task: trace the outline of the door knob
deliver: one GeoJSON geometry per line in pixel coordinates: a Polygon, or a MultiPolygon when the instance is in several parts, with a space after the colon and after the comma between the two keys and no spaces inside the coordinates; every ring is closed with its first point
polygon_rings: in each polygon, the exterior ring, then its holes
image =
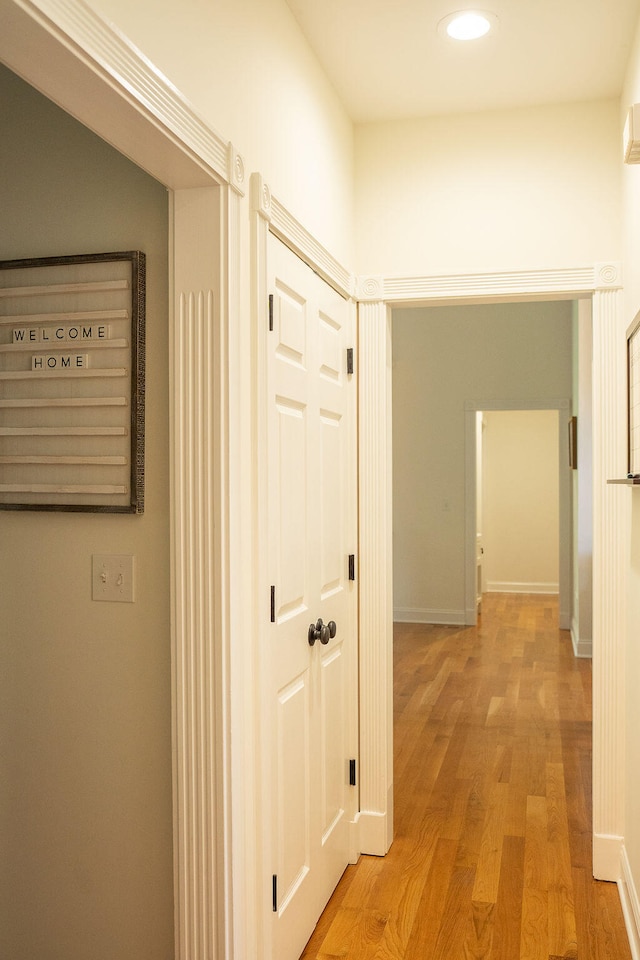
{"type": "Polygon", "coordinates": [[[313,646],[318,639],[324,644],[329,643],[329,628],[324,624],[322,619],[320,617],[315,624],[313,623],[309,624],[308,637],[309,646],[313,646]]]}
{"type": "Polygon", "coordinates": [[[321,644],[325,645],[329,643],[330,639],[336,635],[336,625],[334,621],[330,621],[325,625],[320,617],[315,624],[310,623],[308,633],[308,642],[310,646],[313,646],[317,640],[320,640],[321,644]]]}

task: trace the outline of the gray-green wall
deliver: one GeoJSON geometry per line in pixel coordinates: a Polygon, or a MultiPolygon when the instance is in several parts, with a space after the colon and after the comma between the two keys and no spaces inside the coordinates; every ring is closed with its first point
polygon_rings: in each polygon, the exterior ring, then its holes
{"type": "Polygon", "coordinates": [[[5,69],[0,68],[0,194],[1,202],[0,259],[140,249],[147,255],[146,502],[143,516],[0,511],[0,956],[12,960],[170,960],[173,954],[172,826],[169,577],[167,253],[167,196],[164,188],[5,69]],[[132,604],[91,601],[91,558],[94,553],[133,554],[136,562],[136,601],[132,604]]]}
{"type": "Polygon", "coordinates": [[[465,493],[465,400],[524,401],[570,398],[572,390],[572,304],[563,302],[431,307],[393,310],[393,437],[394,609],[400,618],[453,623],[464,623],[465,493]]]}

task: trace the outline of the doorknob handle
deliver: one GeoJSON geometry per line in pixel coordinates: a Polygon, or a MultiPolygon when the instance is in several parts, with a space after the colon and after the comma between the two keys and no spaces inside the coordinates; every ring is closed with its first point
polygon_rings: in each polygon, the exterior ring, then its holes
{"type": "Polygon", "coordinates": [[[329,628],[325,625],[320,617],[316,623],[309,624],[308,637],[309,646],[313,646],[318,639],[324,644],[329,642],[329,628]]]}
{"type": "Polygon", "coordinates": [[[337,627],[334,621],[330,621],[325,625],[320,617],[315,624],[310,623],[308,633],[308,642],[310,646],[313,646],[317,640],[320,640],[321,644],[326,645],[336,634],[337,627]]]}

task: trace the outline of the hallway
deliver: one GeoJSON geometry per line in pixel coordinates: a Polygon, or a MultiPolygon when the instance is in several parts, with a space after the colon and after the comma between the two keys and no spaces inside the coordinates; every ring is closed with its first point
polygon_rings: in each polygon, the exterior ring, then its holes
{"type": "Polygon", "coordinates": [[[477,628],[397,623],[394,647],[395,753],[395,840],[386,859],[365,856],[345,873],[300,960],[486,960],[629,960],[630,956],[616,885],[591,879],[591,661],[574,659],[568,632],[558,630],[556,597],[491,593],[483,598],[482,617],[477,628]]]}

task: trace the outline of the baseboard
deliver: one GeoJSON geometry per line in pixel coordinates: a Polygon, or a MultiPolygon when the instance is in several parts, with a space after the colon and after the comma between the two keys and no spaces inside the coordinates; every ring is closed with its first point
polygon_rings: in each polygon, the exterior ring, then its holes
{"type": "Polygon", "coordinates": [[[579,632],[574,621],[572,622],[570,630],[574,654],[576,658],[592,658],[592,639],[579,638],[579,632]]]}
{"type": "Polygon", "coordinates": [[[401,607],[395,608],[393,614],[395,622],[424,623],[430,624],[457,625],[465,625],[465,610],[450,610],[418,608],[407,608],[401,607]]]}
{"type": "Polygon", "coordinates": [[[360,857],[360,842],[359,813],[357,813],[354,820],[349,821],[348,826],[349,864],[356,864],[360,857]]]}
{"type": "Polygon", "coordinates": [[[393,784],[388,791],[387,801],[388,807],[387,812],[381,812],[361,811],[356,818],[358,833],[358,851],[364,855],[385,856],[389,850],[393,841],[393,784]]]}
{"type": "Polygon", "coordinates": [[[622,836],[593,834],[593,873],[595,879],[616,882],[620,880],[621,874],[621,856],[623,841],[622,836]]]}
{"type": "Polygon", "coordinates": [[[537,594],[559,594],[559,583],[531,582],[513,582],[487,581],[487,592],[512,593],[537,594]]]}
{"type": "Polygon", "coordinates": [[[360,853],[375,856],[384,856],[388,852],[387,835],[388,831],[386,813],[361,812],[358,816],[357,822],[359,837],[358,844],[360,853]]]}
{"type": "Polygon", "coordinates": [[[640,960],[640,901],[625,848],[623,843],[621,857],[621,878],[618,882],[618,886],[624,919],[633,960],[640,960]]]}

